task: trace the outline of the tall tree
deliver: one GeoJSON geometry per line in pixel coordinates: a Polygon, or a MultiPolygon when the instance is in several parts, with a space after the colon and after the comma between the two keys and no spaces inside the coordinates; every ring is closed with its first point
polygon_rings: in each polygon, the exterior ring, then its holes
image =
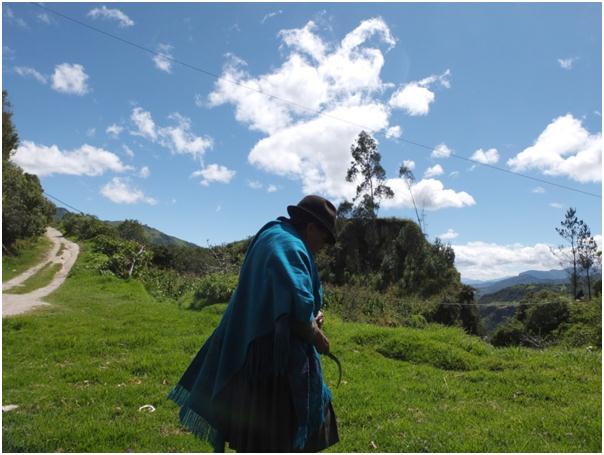
{"type": "Polygon", "coordinates": [[[10,250],[14,245],[17,239],[32,237],[42,234],[55,210],[55,206],[44,197],[41,185],[37,176],[24,173],[20,167],[10,161],[11,152],[18,146],[18,135],[12,121],[12,115],[11,106],[8,100],[6,91],[3,91],[2,172],[2,224],[3,246],[5,250],[10,250]]]}
{"type": "Polygon", "coordinates": [[[591,282],[590,271],[600,258],[601,257],[598,253],[598,247],[593,236],[591,234],[589,227],[584,223],[579,230],[577,243],[578,255],[578,261],[581,268],[586,274],[586,281],[588,292],[588,297],[591,301],[591,282]]]}
{"type": "Polygon", "coordinates": [[[391,188],[384,184],[385,178],[385,172],[380,163],[381,157],[378,151],[376,141],[366,131],[361,131],[356,141],[351,147],[351,152],[353,159],[346,176],[346,181],[351,182],[355,180],[359,174],[362,179],[356,189],[356,195],[352,202],[357,204],[353,214],[355,217],[366,218],[376,218],[380,205],[380,200],[384,198],[392,198],[394,194],[391,188]]]}
{"type": "Polygon", "coordinates": [[[2,90],[2,153],[3,165],[10,157],[11,153],[18,145],[19,140],[17,132],[12,121],[12,112],[11,107],[6,90],[2,90]]]}
{"type": "MultiPolygon", "coordinates": [[[[583,221],[578,219],[575,208],[569,208],[566,213],[560,227],[555,228],[559,235],[567,241],[570,246],[570,253],[567,257],[572,266],[571,279],[571,283],[573,298],[576,298],[577,294],[578,280],[577,268],[578,262],[578,243],[579,233],[583,225],[583,221]]],[[[562,252],[564,248],[562,245],[559,249],[562,252]]]]}
{"type": "Polygon", "coordinates": [[[127,219],[121,223],[117,226],[117,230],[120,236],[125,239],[129,240],[133,240],[141,243],[145,243],[145,234],[144,229],[142,224],[136,220],[132,219],[127,219]]]}
{"type": "Polygon", "coordinates": [[[423,207],[421,218],[418,211],[415,199],[413,193],[412,189],[412,185],[415,181],[415,177],[412,171],[408,166],[403,163],[399,170],[399,176],[403,179],[407,186],[410,194],[418,222],[422,233],[425,233],[424,226],[423,227],[424,214],[423,207]]]}

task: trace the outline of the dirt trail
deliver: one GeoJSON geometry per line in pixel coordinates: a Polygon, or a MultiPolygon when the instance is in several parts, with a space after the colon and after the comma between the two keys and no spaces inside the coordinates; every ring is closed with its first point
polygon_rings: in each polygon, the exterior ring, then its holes
{"type": "Polygon", "coordinates": [[[63,282],[76,260],[79,253],[79,246],[75,243],[65,239],[59,231],[49,226],[46,231],[46,236],[53,242],[53,246],[42,262],[3,284],[2,317],[20,314],[38,306],[47,305],[49,304],[41,300],[58,288],[63,282]],[[18,295],[9,293],[11,288],[18,286],[49,262],[61,264],[61,268],[55,275],[52,281],[47,285],[42,288],[37,289],[29,293],[18,295]],[[65,247],[60,256],[56,256],[62,243],[65,247]]]}

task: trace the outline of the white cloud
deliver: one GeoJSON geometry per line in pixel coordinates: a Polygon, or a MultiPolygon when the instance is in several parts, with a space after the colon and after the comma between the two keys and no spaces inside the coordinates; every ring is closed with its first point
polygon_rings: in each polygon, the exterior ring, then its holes
{"type": "Polygon", "coordinates": [[[194,102],[197,107],[202,108],[206,106],[206,103],[204,97],[200,94],[196,93],[194,97],[194,102]]]}
{"type": "Polygon", "coordinates": [[[555,202],[549,204],[550,207],[558,209],[562,209],[564,207],[563,204],[555,202]]]}
{"type": "Polygon", "coordinates": [[[267,192],[269,193],[276,192],[278,190],[277,186],[270,184],[267,188],[267,192]]]}
{"type": "Polygon", "coordinates": [[[117,21],[120,28],[122,28],[134,26],[134,22],[124,13],[118,9],[110,9],[103,5],[101,8],[95,8],[88,12],[87,16],[94,18],[108,19],[117,21]]]}
{"type": "Polygon", "coordinates": [[[523,171],[529,169],[538,169],[545,175],[558,176],[564,176],[582,183],[589,182],[598,182],[602,180],[602,133],[590,134],[582,125],[580,120],[574,118],[570,113],[553,120],[538,137],[534,145],[527,148],[511,159],[507,161],[507,165],[516,171],[523,171]]]}
{"type": "Polygon", "coordinates": [[[81,95],[86,94],[89,90],[87,83],[89,76],[86,74],[83,66],[79,64],[74,64],[64,63],[56,66],[52,77],[52,87],[53,89],[62,93],[81,95]]]}
{"type": "Polygon", "coordinates": [[[124,144],[122,147],[123,147],[125,153],[131,158],[135,157],[134,156],[134,152],[128,146],[124,144]]]}
{"type": "MultiPolygon", "coordinates": [[[[338,42],[328,42],[319,35],[318,27],[312,20],[301,28],[280,31],[279,36],[282,41],[283,63],[265,74],[253,75],[248,72],[245,62],[230,54],[222,74],[208,98],[210,106],[233,104],[235,119],[251,128],[265,134],[253,147],[248,156],[249,163],[267,172],[299,180],[304,193],[322,194],[336,202],[354,197],[357,182],[346,183],[345,177],[351,159],[350,148],[362,128],[371,135],[391,128],[389,120],[391,109],[381,98],[392,85],[381,80],[380,73],[385,61],[384,55],[396,42],[385,22],[380,17],[363,21],[338,42]],[[277,99],[266,96],[262,93],[274,95],[277,99]]],[[[441,182],[432,179],[419,181],[415,186],[428,208],[461,207],[475,203],[472,197],[466,193],[445,189],[441,182]]],[[[407,186],[401,179],[395,179],[401,184],[395,200],[388,202],[393,207],[412,206],[407,186]]],[[[446,87],[449,72],[416,82],[428,86],[437,82],[446,87]]]]}
{"type": "Polygon", "coordinates": [[[53,22],[49,15],[45,12],[41,13],[36,15],[38,16],[36,16],[40,22],[42,22],[48,25],[52,24],[53,22]]]}
{"type": "Polygon", "coordinates": [[[460,174],[460,172],[458,171],[453,171],[448,175],[451,177],[455,178],[459,176],[460,174]]]}
{"type": "Polygon", "coordinates": [[[575,61],[578,59],[576,58],[568,58],[566,59],[558,59],[558,62],[563,69],[567,70],[571,70],[575,61]]]}
{"type": "Polygon", "coordinates": [[[140,190],[130,185],[127,179],[116,177],[114,177],[111,181],[102,187],[100,193],[113,202],[120,204],[133,204],[143,202],[152,205],[156,205],[157,201],[153,197],[148,197],[140,190]]]}
{"type": "Polygon", "coordinates": [[[257,181],[252,181],[248,180],[248,186],[253,189],[260,189],[264,186],[263,185],[261,182],[257,181]]]}
{"type": "Polygon", "coordinates": [[[399,125],[388,128],[385,133],[385,137],[389,139],[394,138],[400,138],[402,134],[402,132],[401,128],[399,125]]]}
{"type": "Polygon", "coordinates": [[[132,112],[131,119],[134,123],[137,129],[135,131],[131,131],[131,134],[144,137],[153,141],[157,139],[157,135],[156,128],[155,124],[150,113],[146,111],[139,107],[135,107],[132,112]]]}
{"type": "Polygon", "coordinates": [[[209,186],[209,184],[214,182],[223,183],[229,183],[235,175],[236,171],[228,169],[224,166],[216,164],[211,164],[200,170],[196,171],[191,174],[191,177],[196,177],[201,176],[202,178],[201,185],[205,186],[209,186]]]}
{"type": "MultiPolygon", "coordinates": [[[[422,207],[429,211],[439,210],[445,208],[459,208],[474,205],[475,201],[471,195],[465,192],[456,192],[451,189],[445,189],[443,184],[439,180],[433,179],[424,179],[411,185],[411,190],[416,203],[418,207],[422,207]]],[[[386,184],[394,191],[394,198],[385,200],[381,203],[384,208],[413,208],[413,203],[406,183],[400,178],[395,179],[387,179],[386,184]]]]}
{"type": "Polygon", "coordinates": [[[441,165],[437,164],[434,166],[430,167],[426,170],[424,174],[424,178],[429,178],[441,175],[445,172],[444,171],[441,165]]]}
{"type": "Polygon", "coordinates": [[[460,235],[452,229],[448,229],[447,232],[437,236],[439,238],[444,241],[452,240],[453,239],[458,237],[460,235]]]}
{"type": "Polygon", "coordinates": [[[8,22],[16,25],[22,28],[29,28],[27,24],[22,18],[18,17],[10,7],[5,4],[4,5],[4,9],[3,14],[5,18],[6,18],[8,22]]]}
{"type": "Polygon", "coordinates": [[[432,150],[431,157],[434,158],[447,158],[451,155],[452,151],[446,144],[442,143],[438,145],[437,145],[433,151],[432,150]]]}
{"type": "Polygon", "coordinates": [[[430,104],[434,102],[435,96],[434,92],[428,88],[437,81],[444,87],[449,89],[450,83],[448,79],[451,70],[447,69],[442,75],[432,75],[419,81],[412,81],[400,87],[390,98],[389,105],[393,108],[404,109],[409,115],[414,116],[427,115],[430,108],[430,104]]]}
{"type": "Polygon", "coordinates": [[[491,164],[489,165],[496,164],[499,160],[499,156],[498,152],[494,147],[485,151],[481,149],[476,150],[470,158],[483,164],[491,164]]]}
{"type": "Polygon", "coordinates": [[[414,161],[410,160],[404,160],[402,164],[407,168],[412,171],[414,170],[416,165],[414,161]]]}
{"type": "Polygon", "coordinates": [[[133,169],[123,164],[118,156],[108,151],[85,144],[79,148],[71,151],[62,151],[55,145],[50,146],[38,145],[30,141],[24,141],[16,150],[11,159],[26,172],[40,176],[59,174],[95,176],[102,175],[105,171],[122,172],[133,169]]]}
{"type": "Polygon", "coordinates": [[[172,63],[171,59],[173,58],[172,53],[173,46],[166,44],[158,44],[158,54],[153,55],[153,60],[157,68],[168,73],[171,73],[172,63]]]}
{"type": "Polygon", "coordinates": [[[282,10],[278,10],[278,11],[271,12],[267,14],[262,18],[261,22],[263,25],[266,21],[267,20],[278,15],[282,14],[283,12],[282,10]]]}
{"type": "Polygon", "coordinates": [[[170,114],[169,119],[176,123],[172,126],[158,127],[154,122],[150,112],[146,111],[139,107],[135,107],[132,112],[131,119],[137,128],[130,134],[141,136],[159,144],[175,153],[182,154],[189,154],[196,158],[201,158],[206,150],[213,146],[213,138],[197,136],[190,131],[191,127],[191,122],[189,118],[183,116],[178,113],[170,114]]]}
{"type": "Polygon", "coordinates": [[[96,128],[92,127],[88,129],[87,129],[86,133],[85,133],[87,137],[94,137],[96,133],[96,128]]]}
{"type": "Polygon", "coordinates": [[[460,245],[452,245],[455,252],[455,264],[464,279],[490,280],[513,276],[528,270],[548,270],[560,268],[559,259],[552,253],[549,245],[540,243],[531,246],[519,244],[505,245],[478,241],[460,245]]]}
{"type": "Polygon", "coordinates": [[[32,77],[42,84],[47,84],[47,77],[37,71],[33,68],[27,67],[15,67],[14,69],[17,74],[23,77],[32,77]]]}
{"type": "Polygon", "coordinates": [[[123,127],[116,124],[112,124],[106,128],[106,133],[109,134],[114,137],[118,137],[119,135],[124,129],[123,127]]]}
{"type": "Polygon", "coordinates": [[[150,171],[148,167],[147,166],[143,166],[140,170],[138,175],[142,178],[148,178],[150,174],[150,171]]]}
{"type": "Polygon", "coordinates": [[[545,193],[545,189],[542,187],[540,186],[533,188],[532,192],[537,194],[541,194],[545,193]]]}

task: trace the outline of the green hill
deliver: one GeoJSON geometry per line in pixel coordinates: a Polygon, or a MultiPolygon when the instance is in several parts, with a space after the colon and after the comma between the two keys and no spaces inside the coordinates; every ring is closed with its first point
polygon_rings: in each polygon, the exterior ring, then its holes
{"type": "MultiPolygon", "coordinates": [[[[552,348],[538,351],[524,348],[497,349],[457,328],[430,324],[424,329],[378,327],[367,324],[345,323],[326,309],[326,329],[334,351],[341,359],[345,373],[341,387],[335,388],[336,368],[330,360],[323,361],[326,379],[332,388],[341,441],[329,451],[339,452],[601,452],[601,354],[600,350],[552,348]]],[[[156,302],[136,279],[128,281],[93,273],[95,255],[88,244],[82,244],[82,253],[65,284],[49,298],[52,305],[29,315],[3,319],[3,405],[16,404],[19,408],[3,414],[3,451],[14,452],[194,452],[210,450],[178,425],[177,406],[164,398],[219,320],[226,305],[212,305],[197,312],[181,310],[175,305],[156,302]],[[145,412],[144,404],[154,406],[156,412],[145,412]]]]}

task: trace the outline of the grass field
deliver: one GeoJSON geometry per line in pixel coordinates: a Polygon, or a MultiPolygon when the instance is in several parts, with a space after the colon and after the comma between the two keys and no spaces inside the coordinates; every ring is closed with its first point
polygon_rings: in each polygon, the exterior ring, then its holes
{"type": "MultiPolygon", "coordinates": [[[[552,349],[542,351],[519,348],[496,349],[458,329],[432,325],[425,329],[389,328],[342,322],[326,310],[326,329],[334,351],[342,362],[344,370],[343,384],[336,389],[337,369],[329,359],[323,361],[326,379],[332,386],[341,442],[328,451],[340,452],[601,452],[601,351],[552,349]]],[[[211,449],[178,426],[177,406],[164,398],[219,320],[226,305],[214,305],[197,312],[181,310],[174,305],[154,301],[137,281],[128,282],[94,274],[88,269],[89,250],[85,245],[69,279],[49,300],[53,304],[29,315],[3,319],[3,405],[16,404],[20,408],[3,414],[3,451],[68,452],[183,452],[206,451],[211,449]],[[155,412],[138,411],[146,403],[155,407],[155,412]]]]}
{"type": "Polygon", "coordinates": [[[43,287],[47,285],[51,282],[55,275],[61,268],[61,264],[53,263],[49,262],[36,273],[23,282],[21,285],[11,288],[8,292],[12,294],[24,294],[43,287]]]}
{"type": "Polygon", "coordinates": [[[20,274],[26,270],[40,262],[44,256],[52,248],[52,243],[44,234],[36,239],[26,240],[18,240],[16,247],[18,252],[15,256],[10,256],[3,253],[2,260],[2,282],[7,281],[20,274]]]}

